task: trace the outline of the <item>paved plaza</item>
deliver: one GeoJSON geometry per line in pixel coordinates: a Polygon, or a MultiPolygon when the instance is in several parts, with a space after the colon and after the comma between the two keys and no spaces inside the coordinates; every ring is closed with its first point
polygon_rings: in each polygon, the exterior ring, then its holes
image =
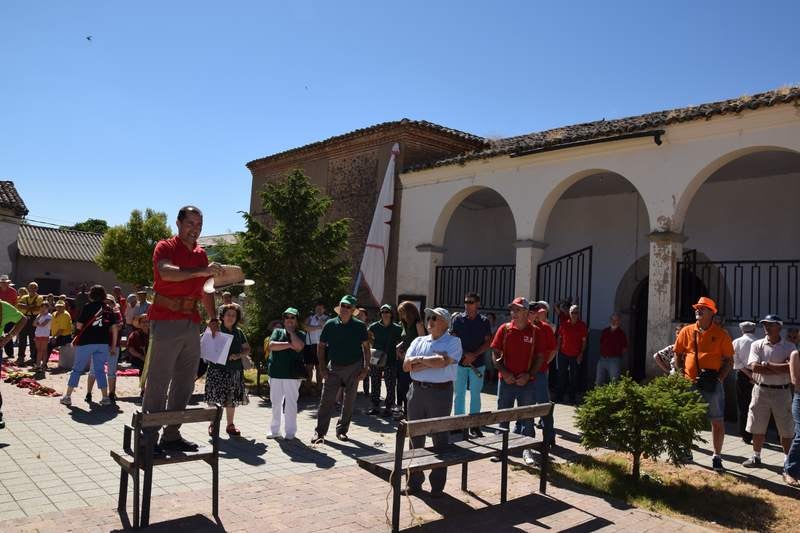
{"type": "MultiPolygon", "coordinates": [[[[360,395],[348,443],[330,440],[320,447],[308,444],[315,423],[316,405],[311,399],[302,403],[297,441],[267,441],[265,437],[271,411],[267,401],[252,394],[250,405],[237,409],[236,423],[242,431],[242,438],[221,438],[221,494],[219,524],[211,515],[211,479],[209,466],[199,461],[155,468],[151,518],[152,530],[221,531],[387,531],[385,518],[389,485],[356,466],[355,457],[389,451],[393,448],[395,425],[390,420],[367,416],[368,401],[360,395]]],[[[30,396],[26,391],[1,382],[7,427],[0,432],[0,531],[110,531],[125,526],[116,510],[120,470],[109,455],[109,450],[121,448],[122,429],[137,408],[137,378],[120,377],[118,409],[84,402],[84,387],[74,392],[72,408],[60,405],[57,398],[30,396]]],[[[536,493],[539,479],[519,464],[512,466],[509,478],[509,504],[498,508],[500,466],[487,460],[471,464],[469,493],[459,490],[459,469],[451,467],[445,497],[434,500],[424,494],[402,500],[401,527],[422,523],[421,531],[524,531],[542,529],[561,531],[662,531],[699,530],[703,527],[631,507],[626,504],[549,484],[547,496],[536,493]]],[[[750,470],[738,466],[751,450],[736,437],[728,436],[724,451],[725,466],[741,476],[758,476],[768,485],[782,486],[780,471],[781,453],[770,444],[762,455],[767,468],[750,470]]],[[[572,407],[557,404],[555,414],[559,437],[553,460],[566,461],[584,451],[578,446],[572,407]]],[[[185,437],[199,443],[208,439],[204,424],[194,424],[183,428],[185,437]]],[[[708,445],[695,450],[696,469],[711,466],[708,445]]],[[[67,374],[49,375],[44,383],[62,391],[67,374]]],[[[495,406],[495,396],[483,394],[484,409],[495,406]]],[[[201,399],[202,384],[198,382],[195,398],[201,399]]]]}

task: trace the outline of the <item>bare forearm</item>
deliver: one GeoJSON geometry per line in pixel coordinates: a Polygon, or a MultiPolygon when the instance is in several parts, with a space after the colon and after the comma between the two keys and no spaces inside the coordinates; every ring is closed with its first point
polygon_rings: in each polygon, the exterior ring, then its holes
{"type": "Polygon", "coordinates": [[[317,345],[317,353],[318,363],[320,368],[325,368],[326,343],[319,342],[317,345]]]}
{"type": "Polygon", "coordinates": [[[214,294],[206,294],[204,293],[202,301],[207,315],[209,319],[218,318],[216,315],[215,303],[214,298],[214,294]]]}
{"type": "Polygon", "coordinates": [[[163,263],[158,266],[159,274],[163,280],[173,282],[178,282],[200,277],[207,277],[211,275],[208,271],[208,267],[183,268],[167,263],[163,263]]]}

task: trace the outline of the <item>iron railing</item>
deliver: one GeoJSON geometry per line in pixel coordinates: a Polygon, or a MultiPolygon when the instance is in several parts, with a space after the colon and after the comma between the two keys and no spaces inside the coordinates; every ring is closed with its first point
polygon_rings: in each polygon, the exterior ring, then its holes
{"type": "Polygon", "coordinates": [[[736,322],[747,320],[757,321],[767,314],[779,314],[786,324],[800,324],[800,260],[696,261],[684,256],[685,260],[677,263],[677,276],[675,306],[675,319],[684,322],[694,322],[694,312],[691,306],[702,296],[712,297],[717,304],[719,314],[729,321],[736,322]]]}
{"type": "Polygon", "coordinates": [[[455,265],[451,266],[437,266],[435,278],[435,305],[452,309],[463,309],[463,298],[467,292],[477,292],[481,297],[481,309],[489,311],[503,311],[514,298],[515,276],[515,265],[455,265]]]}
{"type": "Polygon", "coordinates": [[[547,300],[551,306],[551,319],[555,325],[557,318],[554,305],[566,301],[579,304],[581,308],[581,319],[590,325],[592,268],[592,247],[590,246],[537,265],[537,300],[547,300]]]}

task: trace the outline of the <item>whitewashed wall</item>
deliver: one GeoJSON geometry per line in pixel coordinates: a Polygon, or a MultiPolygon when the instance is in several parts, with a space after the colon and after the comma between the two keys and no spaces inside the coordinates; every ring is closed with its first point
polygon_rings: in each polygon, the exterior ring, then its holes
{"type": "Polygon", "coordinates": [[[450,265],[515,264],[515,250],[512,244],[516,237],[514,222],[511,211],[508,206],[476,210],[461,206],[455,210],[446,231],[444,242],[445,251],[443,265],[450,265]]]}

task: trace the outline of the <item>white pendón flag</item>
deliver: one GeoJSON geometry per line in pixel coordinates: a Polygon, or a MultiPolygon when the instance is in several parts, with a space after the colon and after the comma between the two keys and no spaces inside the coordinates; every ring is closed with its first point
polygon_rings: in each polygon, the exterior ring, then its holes
{"type": "Polygon", "coordinates": [[[399,146],[396,142],[393,147],[374,213],[354,291],[354,295],[358,290],[359,284],[362,280],[370,292],[377,305],[381,306],[384,292],[384,284],[390,238],[390,229],[394,200],[394,189],[396,158],[399,153],[399,146]]]}

